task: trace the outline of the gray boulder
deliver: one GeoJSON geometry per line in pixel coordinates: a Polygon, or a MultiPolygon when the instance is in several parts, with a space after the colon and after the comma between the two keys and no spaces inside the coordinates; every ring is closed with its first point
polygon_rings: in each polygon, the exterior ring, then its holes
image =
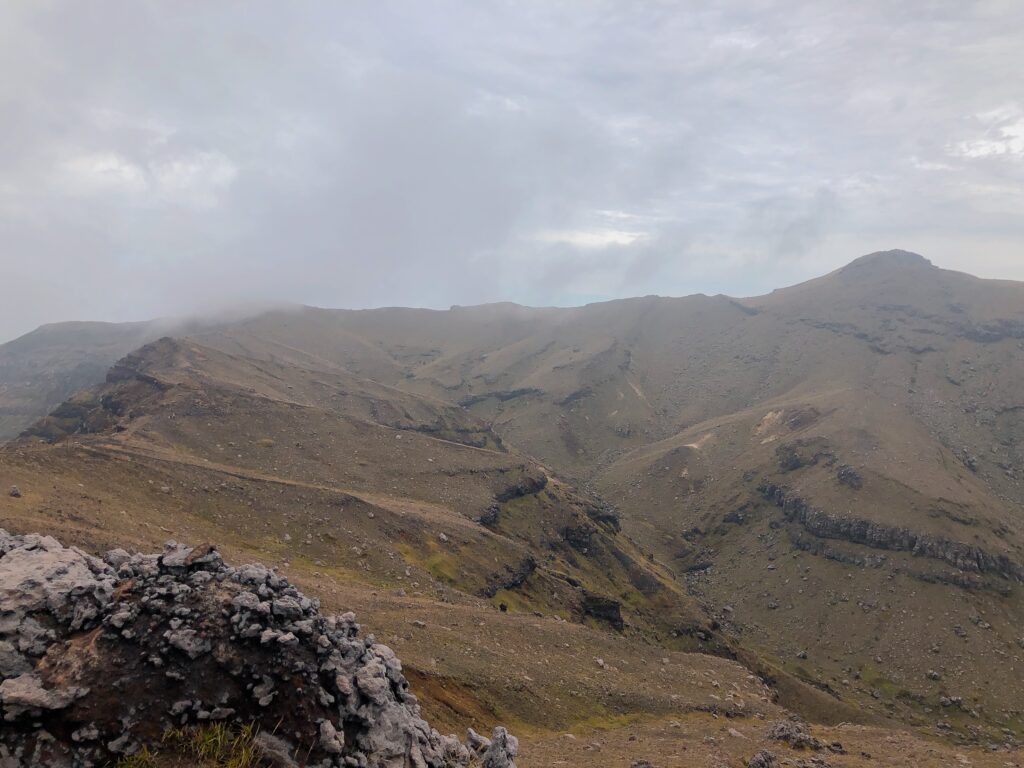
{"type": "MultiPolygon", "coordinates": [[[[102,765],[147,746],[157,747],[168,728],[196,726],[215,721],[259,726],[258,746],[269,763],[281,766],[451,768],[470,765],[472,751],[453,736],[441,735],[424,721],[394,651],[361,634],[353,614],[322,615],[317,601],[304,596],[282,576],[260,565],[228,567],[212,544],[194,548],[168,541],[163,554],[141,555],[112,549],[103,561],[44,535],[13,536],[0,529],[0,716],[17,727],[0,728],[0,755],[15,755],[27,765],[102,765]]],[[[499,726],[489,741],[481,738],[472,748],[484,768],[513,768],[518,741],[499,726]]]]}

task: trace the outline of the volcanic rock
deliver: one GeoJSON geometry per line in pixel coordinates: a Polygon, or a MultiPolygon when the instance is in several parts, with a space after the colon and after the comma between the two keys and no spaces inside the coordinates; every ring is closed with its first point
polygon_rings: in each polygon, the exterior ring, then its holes
{"type": "MultiPolygon", "coordinates": [[[[282,576],[260,565],[227,567],[213,544],[192,548],[169,541],[162,554],[142,555],[113,550],[105,562],[44,535],[11,535],[0,529],[0,712],[0,755],[17,765],[96,766],[147,747],[159,748],[162,735],[171,727],[194,727],[214,720],[258,727],[258,745],[270,764],[370,768],[466,766],[471,752],[454,737],[442,735],[425,723],[395,653],[369,636],[361,636],[353,614],[322,615],[317,601],[304,596],[282,576]]],[[[479,757],[486,768],[513,768],[518,741],[499,726],[479,757]]]]}

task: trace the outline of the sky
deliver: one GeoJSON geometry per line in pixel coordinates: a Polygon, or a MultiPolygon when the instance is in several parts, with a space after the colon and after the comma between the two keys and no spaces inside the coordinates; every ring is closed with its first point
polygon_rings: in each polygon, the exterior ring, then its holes
{"type": "Polygon", "coordinates": [[[1024,280],[1024,4],[1018,0],[657,2],[582,0],[289,1],[103,0],[88,3],[10,0],[0,10],[0,342],[47,322],[194,316],[279,302],[351,308],[399,305],[437,307],[505,300],[534,305],[570,305],[630,295],[712,293],[755,295],[830,271],[865,253],[897,247],[922,253],[938,265],[983,276],[1024,280]]]}

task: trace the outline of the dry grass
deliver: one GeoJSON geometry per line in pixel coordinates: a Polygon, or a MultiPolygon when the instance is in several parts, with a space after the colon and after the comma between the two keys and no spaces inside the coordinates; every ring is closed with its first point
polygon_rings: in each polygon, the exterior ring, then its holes
{"type": "Polygon", "coordinates": [[[254,724],[231,725],[224,723],[214,723],[207,726],[170,729],[165,732],[159,747],[151,750],[148,746],[133,755],[123,757],[113,764],[113,768],[158,768],[169,765],[189,765],[198,768],[259,768],[262,764],[263,753],[255,741],[258,729],[254,724]]]}

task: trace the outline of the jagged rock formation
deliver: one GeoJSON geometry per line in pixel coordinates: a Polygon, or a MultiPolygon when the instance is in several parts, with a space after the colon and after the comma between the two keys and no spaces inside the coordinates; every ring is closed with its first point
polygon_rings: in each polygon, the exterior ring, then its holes
{"type": "Polygon", "coordinates": [[[269,757],[286,766],[299,751],[304,765],[369,768],[426,768],[467,765],[475,751],[487,768],[512,768],[518,742],[499,727],[491,740],[475,737],[469,747],[430,728],[422,718],[395,654],[371,636],[360,637],[354,615],[323,616],[316,600],[305,597],[283,577],[260,565],[227,566],[212,544],[193,548],[169,542],[162,554],[140,555],[114,549],[101,560],[44,535],[15,536],[0,529],[0,710],[0,766],[94,766],[158,742],[167,728],[223,721],[258,725],[269,757]]]}

